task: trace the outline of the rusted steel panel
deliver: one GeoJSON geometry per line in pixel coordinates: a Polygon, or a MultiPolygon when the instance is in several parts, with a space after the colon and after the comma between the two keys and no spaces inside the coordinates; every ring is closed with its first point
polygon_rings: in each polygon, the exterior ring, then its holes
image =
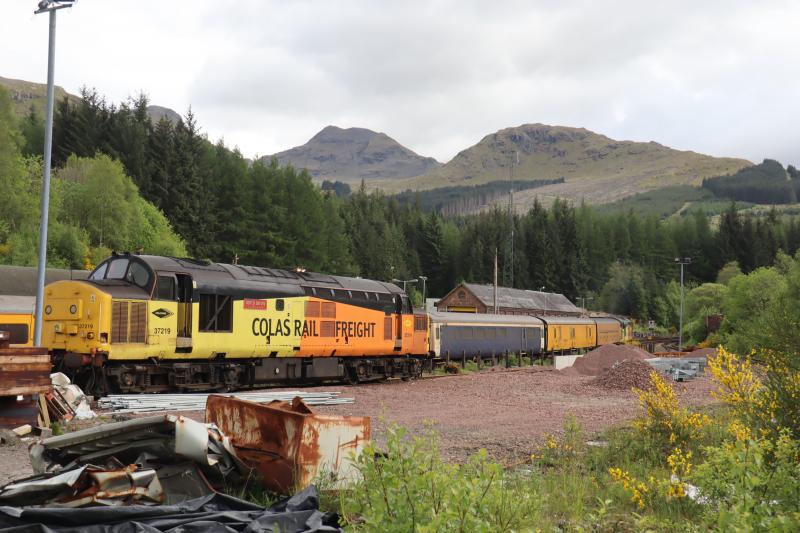
{"type": "Polygon", "coordinates": [[[335,416],[315,414],[297,397],[292,403],[276,402],[261,404],[229,397],[211,395],[206,402],[206,422],[216,424],[224,434],[230,438],[238,456],[246,463],[260,473],[265,488],[284,493],[308,486],[319,476],[330,475],[336,488],[342,487],[357,474],[351,460],[351,455],[358,455],[370,438],[370,419],[366,417],[335,416]]]}
{"type": "Polygon", "coordinates": [[[26,395],[42,393],[49,391],[51,387],[50,377],[51,363],[46,348],[40,347],[1,347],[0,352],[0,396],[7,396],[26,395]]]}

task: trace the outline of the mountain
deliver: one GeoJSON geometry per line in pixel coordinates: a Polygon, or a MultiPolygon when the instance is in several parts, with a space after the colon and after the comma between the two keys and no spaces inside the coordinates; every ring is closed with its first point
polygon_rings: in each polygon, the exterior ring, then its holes
{"type": "Polygon", "coordinates": [[[306,144],[269,156],[264,156],[263,160],[268,161],[275,156],[281,165],[289,164],[299,169],[306,169],[312,177],[322,180],[344,180],[351,181],[364,179],[406,178],[420,175],[439,167],[440,163],[433,158],[421,156],[403,146],[385,134],[362,128],[350,128],[344,129],[334,126],[327,126],[309,140],[306,144]]]}
{"type": "Polygon", "coordinates": [[[393,180],[385,186],[386,191],[423,190],[451,186],[468,186],[509,179],[511,163],[515,180],[535,180],[564,178],[564,182],[527,190],[514,195],[517,208],[526,209],[537,196],[544,201],[557,197],[592,203],[605,203],[646,191],[674,185],[700,185],[704,178],[732,173],[753,163],[743,159],[713,157],[689,151],[679,151],[654,142],[618,141],[586,129],[538,124],[528,124],[517,127],[507,128],[486,136],[475,145],[461,152],[445,165],[433,169],[425,175],[405,180],[393,180]]]}
{"type": "MultiPolygon", "coordinates": [[[[40,116],[44,116],[46,101],[46,84],[0,77],[0,86],[6,87],[10,93],[14,113],[18,116],[25,116],[29,111],[31,105],[35,105],[40,116]]],[[[163,116],[176,124],[181,118],[180,114],[171,109],[156,105],[150,105],[146,108],[154,124],[163,116]]],[[[55,99],[56,103],[66,97],[76,104],[81,97],[68,93],[61,87],[55,86],[55,99]]]]}

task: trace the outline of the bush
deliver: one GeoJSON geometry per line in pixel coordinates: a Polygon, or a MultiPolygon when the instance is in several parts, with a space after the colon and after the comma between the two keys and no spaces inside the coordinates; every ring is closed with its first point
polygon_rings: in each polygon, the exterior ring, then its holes
{"type": "Polygon", "coordinates": [[[500,465],[489,460],[485,450],[481,450],[462,465],[446,463],[440,457],[438,441],[434,433],[429,432],[420,437],[410,437],[404,428],[392,427],[387,430],[387,442],[385,452],[379,450],[374,443],[369,444],[357,459],[357,465],[361,478],[351,491],[343,494],[341,501],[342,514],[350,529],[358,531],[508,531],[524,529],[534,523],[539,510],[538,499],[530,484],[523,476],[506,473],[500,465]]]}

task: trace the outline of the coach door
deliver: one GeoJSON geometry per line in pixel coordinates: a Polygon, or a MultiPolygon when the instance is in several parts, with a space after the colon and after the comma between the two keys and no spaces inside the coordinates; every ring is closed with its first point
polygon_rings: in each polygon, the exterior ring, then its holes
{"type": "Polygon", "coordinates": [[[178,303],[176,351],[181,352],[181,351],[190,352],[192,348],[192,303],[193,285],[191,276],[187,274],[176,274],[178,291],[177,298],[178,303]]]}

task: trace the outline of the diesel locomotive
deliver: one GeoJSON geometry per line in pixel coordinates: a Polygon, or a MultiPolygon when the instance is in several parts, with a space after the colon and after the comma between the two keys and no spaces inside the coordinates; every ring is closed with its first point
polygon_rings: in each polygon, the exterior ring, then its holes
{"type": "Polygon", "coordinates": [[[414,311],[407,295],[393,283],[315,273],[127,253],[115,254],[100,264],[85,280],[60,280],[46,286],[44,298],[42,342],[51,352],[55,369],[67,372],[88,393],[233,390],[271,384],[331,381],[363,382],[397,377],[407,379],[421,375],[425,363],[437,358],[486,357],[506,351],[531,355],[581,352],[601,345],[631,340],[632,322],[622,317],[571,317],[504,315],[414,311]]]}
{"type": "Polygon", "coordinates": [[[272,383],[345,380],[353,383],[394,377],[411,378],[420,375],[428,352],[428,327],[426,314],[415,314],[408,296],[395,284],[357,278],[128,253],[113,255],[98,266],[85,281],[56,281],[45,288],[42,339],[52,354],[55,368],[69,372],[88,393],[182,390],[228,390],[272,383]]]}

